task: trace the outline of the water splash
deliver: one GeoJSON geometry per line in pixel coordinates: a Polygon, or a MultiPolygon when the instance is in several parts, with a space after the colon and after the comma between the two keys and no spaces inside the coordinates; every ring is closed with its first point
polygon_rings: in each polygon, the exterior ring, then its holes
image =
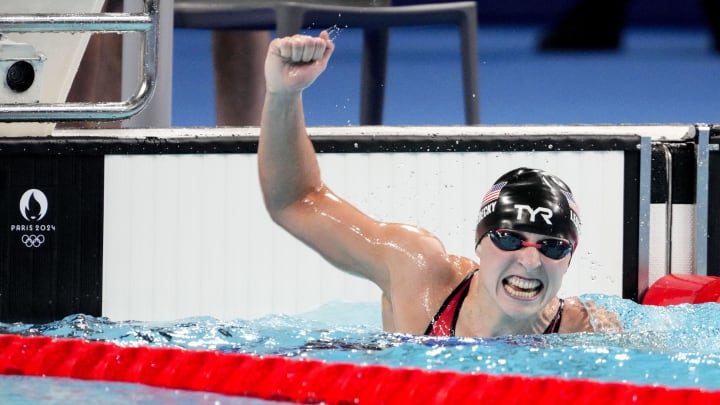
{"type": "Polygon", "coordinates": [[[331,40],[335,42],[336,40],[340,35],[343,30],[344,29],[349,27],[346,25],[342,28],[336,24],[332,26],[325,29],[325,30],[328,34],[330,39],[331,40]]]}
{"type": "Polygon", "coordinates": [[[332,304],[311,313],[297,316],[274,315],[252,320],[223,321],[210,317],[194,317],[171,322],[114,321],[83,315],[74,315],[57,322],[42,325],[22,324],[0,324],[0,333],[65,337],[107,341],[127,346],[176,347],[191,349],[317,359],[330,362],[346,362],[439,370],[572,378],[588,378],[603,381],[626,381],[635,383],[711,389],[720,389],[720,304],[684,305],[665,307],[645,306],[615,297],[600,295],[583,295],[581,300],[591,299],[598,305],[618,313],[623,321],[624,333],[605,334],[589,333],[549,335],[510,336],[495,338],[441,338],[383,333],[378,321],[379,305],[332,304]]]}

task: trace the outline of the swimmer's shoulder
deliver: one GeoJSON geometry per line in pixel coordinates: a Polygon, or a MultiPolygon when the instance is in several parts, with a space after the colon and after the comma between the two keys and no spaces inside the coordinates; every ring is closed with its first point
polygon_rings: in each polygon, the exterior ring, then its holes
{"type": "Polygon", "coordinates": [[[591,332],[595,331],[592,326],[590,314],[585,306],[578,297],[569,297],[564,299],[564,304],[561,322],[559,330],[560,333],[568,333],[591,332]]]}
{"type": "Polygon", "coordinates": [[[455,256],[449,255],[442,241],[439,237],[426,229],[412,225],[389,223],[379,225],[383,231],[379,239],[382,239],[381,243],[389,249],[390,254],[396,256],[399,261],[407,261],[409,265],[425,265],[432,268],[439,267],[448,269],[456,265],[457,260],[455,256]]]}

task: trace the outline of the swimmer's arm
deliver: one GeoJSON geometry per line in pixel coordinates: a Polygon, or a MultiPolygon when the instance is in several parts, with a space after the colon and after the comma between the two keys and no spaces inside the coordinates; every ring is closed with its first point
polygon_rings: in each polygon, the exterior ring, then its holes
{"type": "Polygon", "coordinates": [[[378,285],[386,295],[392,296],[392,284],[404,282],[405,275],[412,273],[416,278],[432,276],[437,272],[423,271],[432,268],[438,267],[437,263],[447,258],[444,247],[437,237],[426,231],[412,226],[377,221],[336,195],[323,185],[317,190],[312,191],[274,216],[274,220],[289,232],[321,254],[324,258],[336,267],[352,274],[366,278],[378,285]]]}
{"type": "Polygon", "coordinates": [[[318,190],[322,184],[319,170],[313,147],[306,133],[302,101],[302,91],[312,83],[324,70],[334,48],[326,33],[322,33],[319,37],[295,36],[275,39],[270,43],[265,63],[266,93],[261,122],[258,156],[260,182],[265,204],[271,216],[275,219],[284,209],[302,198],[305,194],[318,190]]]}
{"type": "Polygon", "coordinates": [[[323,184],[314,148],[306,132],[301,92],[312,83],[323,71],[334,47],[325,32],[318,37],[298,36],[274,39],[270,44],[265,64],[266,94],[261,123],[258,153],[259,177],[265,205],[272,219],[289,232],[317,251],[337,267],[368,277],[374,281],[380,277],[372,272],[379,266],[369,262],[372,242],[367,242],[378,238],[379,225],[337,196],[323,184]]]}
{"type": "Polygon", "coordinates": [[[601,333],[622,333],[623,331],[622,322],[617,313],[610,311],[603,307],[598,307],[592,299],[587,299],[584,304],[590,316],[592,325],[594,332],[601,333]]]}
{"type": "Polygon", "coordinates": [[[274,221],[317,251],[335,266],[373,281],[387,294],[390,290],[389,268],[408,268],[404,264],[409,257],[412,261],[416,251],[426,251],[429,243],[432,249],[443,248],[436,238],[409,227],[381,223],[372,219],[336,195],[323,184],[313,146],[306,133],[301,95],[303,89],[310,85],[323,71],[334,47],[325,32],[318,37],[297,36],[272,40],[267,56],[265,69],[267,90],[261,124],[258,157],[260,182],[266,208],[274,221]]]}
{"type": "Polygon", "coordinates": [[[565,300],[565,308],[560,328],[560,333],[573,333],[586,332],[609,333],[621,333],[623,329],[621,321],[616,313],[609,311],[602,307],[597,307],[591,299],[583,303],[578,297],[572,297],[565,300]]]}

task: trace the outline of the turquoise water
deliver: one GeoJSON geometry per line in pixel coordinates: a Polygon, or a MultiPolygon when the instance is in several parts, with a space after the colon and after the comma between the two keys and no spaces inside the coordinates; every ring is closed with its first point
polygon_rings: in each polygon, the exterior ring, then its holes
{"type": "Polygon", "coordinates": [[[0,402],[4,405],[69,405],[90,404],[94,403],[102,405],[126,405],[130,404],[143,405],[159,404],[172,405],[272,405],[281,403],[248,398],[232,397],[212,393],[184,391],[180,390],[162,389],[136,384],[95,382],[61,378],[2,376],[0,380],[0,402]]]}
{"type": "MultiPolygon", "coordinates": [[[[625,326],[622,334],[586,334],[514,336],[485,339],[449,338],[432,338],[383,333],[379,321],[380,305],[336,303],[299,316],[274,315],[253,320],[223,321],[208,317],[189,318],[173,322],[152,322],[118,321],[81,315],[70,316],[58,322],[40,325],[18,324],[0,324],[0,333],[78,338],[113,342],[123,345],[181,348],[317,359],[329,362],[346,362],[439,370],[563,377],[719,390],[720,383],[720,304],[684,305],[665,307],[641,306],[630,301],[608,296],[586,295],[583,299],[592,299],[598,304],[618,312],[625,326]]],[[[150,388],[138,385],[77,382],[72,380],[74,395],[98,395],[106,403],[115,397],[136,402],[135,395],[163,404],[204,403],[221,404],[243,399],[150,388]],[[152,399],[150,392],[159,393],[159,399],[152,399]]],[[[53,385],[53,380],[24,377],[2,377],[0,381],[0,398],[26,395],[15,391],[19,381],[41,381],[53,385]]],[[[46,403],[61,404],[78,402],[19,401],[15,403],[46,403]]],[[[59,385],[67,389],[66,381],[59,385]]],[[[46,394],[54,389],[43,389],[46,394]]]]}

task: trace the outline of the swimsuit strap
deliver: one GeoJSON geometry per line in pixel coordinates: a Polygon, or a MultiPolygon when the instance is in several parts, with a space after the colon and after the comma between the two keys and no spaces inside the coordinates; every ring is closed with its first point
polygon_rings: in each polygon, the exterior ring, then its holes
{"type": "MultiPolygon", "coordinates": [[[[448,296],[426,329],[423,335],[434,336],[455,336],[455,330],[461,307],[469,291],[469,287],[473,276],[479,269],[475,269],[465,277],[453,291],[448,296]]],[[[543,334],[550,334],[559,332],[564,306],[564,299],[560,298],[557,312],[547,327],[543,334]]]]}
{"type": "Polygon", "coordinates": [[[546,329],[543,334],[559,333],[560,324],[562,319],[562,314],[564,306],[564,301],[561,297],[559,300],[559,306],[557,311],[554,317],[546,329]]]}
{"type": "Polygon", "coordinates": [[[435,336],[455,336],[455,329],[459,314],[462,304],[468,293],[471,280],[473,276],[479,269],[475,269],[467,275],[453,291],[449,295],[443,303],[431,322],[425,330],[424,335],[435,336]]]}

